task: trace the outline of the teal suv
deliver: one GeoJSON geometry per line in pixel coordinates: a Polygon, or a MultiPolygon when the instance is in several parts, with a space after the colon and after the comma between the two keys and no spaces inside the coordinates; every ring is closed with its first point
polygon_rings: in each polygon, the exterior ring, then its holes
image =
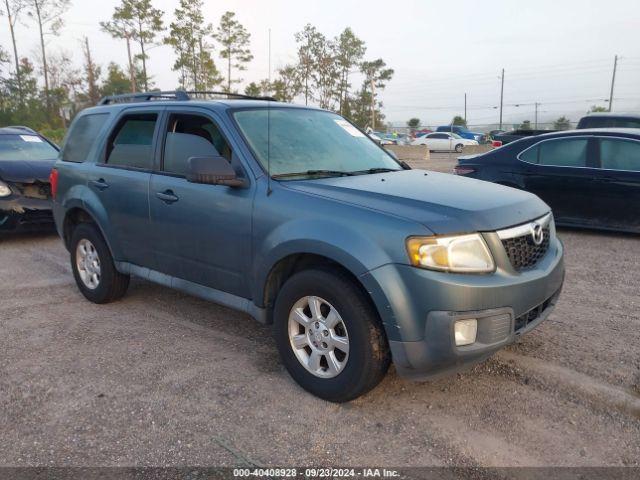
{"type": "Polygon", "coordinates": [[[482,360],[540,324],[552,311],[564,281],[563,247],[556,234],[550,207],[531,193],[472,179],[411,168],[383,149],[350,122],[331,112],[275,102],[267,98],[206,98],[180,91],[111,97],[76,116],[50,178],[56,227],[68,250],[77,286],[90,302],[107,303],[125,295],[131,274],[247,313],[260,322],[271,325],[284,366],[302,387],[323,399],[338,402],[354,399],[374,387],[383,377],[392,361],[400,375],[420,379],[457,370],[482,360]]]}

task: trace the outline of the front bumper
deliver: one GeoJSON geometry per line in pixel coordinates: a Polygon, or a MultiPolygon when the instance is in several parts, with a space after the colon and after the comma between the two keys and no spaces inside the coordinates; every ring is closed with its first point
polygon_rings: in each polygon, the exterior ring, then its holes
{"type": "MultiPolygon", "coordinates": [[[[531,270],[520,273],[513,271],[505,252],[501,255],[498,248],[492,248],[497,266],[495,273],[484,275],[451,274],[426,270],[405,265],[389,264],[373,270],[361,278],[371,294],[384,324],[396,370],[400,375],[416,379],[429,378],[449,373],[482,361],[501,348],[515,341],[517,337],[533,329],[548,317],[557,302],[564,279],[563,246],[555,236],[553,244],[544,258],[531,270]],[[476,318],[478,322],[477,342],[469,346],[457,347],[454,340],[454,321],[467,318],[476,318]]],[[[490,246],[498,239],[484,234],[490,246]]]]}
{"type": "Polygon", "coordinates": [[[43,230],[51,229],[54,224],[52,212],[52,204],[50,200],[46,200],[15,196],[12,196],[7,199],[0,200],[0,232],[19,232],[43,230]]]}

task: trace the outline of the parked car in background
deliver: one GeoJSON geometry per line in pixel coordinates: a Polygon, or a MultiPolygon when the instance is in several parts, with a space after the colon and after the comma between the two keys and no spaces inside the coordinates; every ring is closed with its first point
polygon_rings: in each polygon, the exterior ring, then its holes
{"type": "Polygon", "coordinates": [[[455,172],[459,175],[493,182],[525,190],[536,194],[551,206],[557,224],[568,226],[607,229],[640,233],[640,129],[586,129],[552,133],[519,140],[485,154],[459,157],[455,172]]]}
{"type": "Polygon", "coordinates": [[[479,144],[483,143],[487,143],[489,137],[483,133],[473,132],[469,131],[466,127],[455,125],[437,126],[436,132],[447,132],[454,133],[458,135],[463,138],[477,141],[479,144]]]}
{"type": "Polygon", "coordinates": [[[523,138],[554,132],[554,130],[545,130],[523,129],[517,129],[507,132],[501,133],[497,133],[492,135],[492,139],[498,141],[502,142],[502,145],[505,145],[520,139],[523,138]]]}
{"type": "Polygon", "coordinates": [[[58,147],[47,139],[28,127],[16,126],[0,128],[0,232],[15,232],[54,227],[53,223],[49,175],[58,155],[58,147]]]}
{"type": "Polygon", "coordinates": [[[442,132],[435,132],[415,139],[410,143],[413,145],[427,145],[430,151],[449,151],[462,152],[465,146],[478,145],[479,143],[474,140],[465,139],[454,133],[442,132]]]}
{"type": "Polygon", "coordinates": [[[76,285],[87,299],[100,305],[124,296],[132,274],[245,312],[270,325],[285,368],[302,387],[324,399],[340,403],[358,397],[382,381],[392,359],[399,374],[415,378],[453,372],[483,360],[540,324],[553,310],[564,280],[563,252],[548,205],[529,193],[452,175],[408,169],[342,117],[329,111],[255,99],[191,100],[186,92],[162,92],[109,98],[76,116],[54,171],[54,213],[57,229],[68,251],[76,285]],[[536,231],[535,245],[527,244],[532,231],[536,231]]]}
{"type": "Polygon", "coordinates": [[[428,129],[420,129],[422,130],[417,130],[414,135],[414,138],[418,138],[433,132],[432,130],[428,129]]]}
{"type": "Polygon", "coordinates": [[[604,112],[600,112],[598,113],[591,113],[586,116],[581,118],[576,128],[578,129],[597,128],[640,128],[640,114],[624,114],[604,112]]]}
{"type": "Polygon", "coordinates": [[[371,131],[373,132],[368,132],[367,135],[373,140],[380,145],[396,145],[397,143],[395,140],[391,140],[385,137],[383,133],[375,132],[371,131]]]}

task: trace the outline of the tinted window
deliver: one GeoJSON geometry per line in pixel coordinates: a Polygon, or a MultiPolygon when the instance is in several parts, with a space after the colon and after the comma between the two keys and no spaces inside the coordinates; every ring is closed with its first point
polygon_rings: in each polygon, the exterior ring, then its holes
{"type": "Polygon", "coordinates": [[[172,114],[168,123],[168,130],[166,135],[163,164],[163,171],[179,175],[186,175],[188,167],[188,159],[192,157],[206,157],[222,155],[231,162],[231,149],[215,124],[208,118],[196,115],[172,114]]]}
{"type": "Polygon", "coordinates": [[[534,164],[538,164],[539,162],[538,153],[539,155],[539,149],[537,145],[533,147],[526,150],[520,154],[519,158],[523,161],[534,164]]]}
{"type": "Polygon", "coordinates": [[[606,169],[617,170],[640,171],[640,142],[636,141],[616,139],[600,139],[600,150],[601,168],[606,169]]]}
{"type": "Polygon", "coordinates": [[[579,128],[640,128],[640,119],[620,117],[599,117],[596,116],[592,117],[585,117],[580,121],[579,128]]]}
{"type": "Polygon", "coordinates": [[[0,160],[49,160],[57,158],[58,154],[57,150],[44,140],[37,135],[27,134],[8,135],[0,134],[0,160]]]}
{"type": "Polygon", "coordinates": [[[65,161],[76,162],[84,162],[87,158],[94,143],[101,129],[107,120],[108,114],[96,114],[84,115],[74,122],[64,144],[61,158],[65,161]]]}
{"type": "Polygon", "coordinates": [[[151,169],[153,164],[153,141],[155,128],[157,120],[157,114],[137,114],[125,116],[120,121],[110,136],[109,143],[107,149],[107,158],[106,163],[113,165],[123,166],[146,169],[151,169]]]}
{"type": "Polygon", "coordinates": [[[543,165],[552,166],[579,167],[585,167],[587,163],[587,149],[588,139],[567,139],[546,141],[539,144],[539,164],[543,165]]]}

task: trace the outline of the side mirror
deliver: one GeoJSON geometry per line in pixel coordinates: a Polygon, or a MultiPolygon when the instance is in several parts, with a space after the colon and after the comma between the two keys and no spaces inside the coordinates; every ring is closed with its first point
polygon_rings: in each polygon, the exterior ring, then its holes
{"type": "Polygon", "coordinates": [[[224,185],[232,187],[245,187],[245,181],[237,176],[236,172],[227,160],[221,156],[208,156],[206,157],[190,157],[188,160],[188,172],[186,178],[189,182],[216,185],[224,185]]]}

